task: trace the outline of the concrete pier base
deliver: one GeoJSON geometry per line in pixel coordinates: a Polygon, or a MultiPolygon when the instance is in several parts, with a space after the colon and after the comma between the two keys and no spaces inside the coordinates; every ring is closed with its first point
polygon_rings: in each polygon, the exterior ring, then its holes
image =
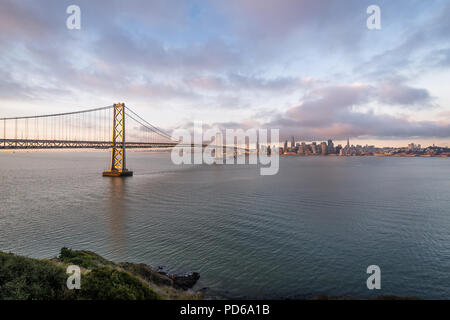
{"type": "Polygon", "coordinates": [[[103,172],[103,176],[106,177],[124,177],[133,176],[133,171],[124,170],[120,171],[116,170],[111,170],[103,172]]]}

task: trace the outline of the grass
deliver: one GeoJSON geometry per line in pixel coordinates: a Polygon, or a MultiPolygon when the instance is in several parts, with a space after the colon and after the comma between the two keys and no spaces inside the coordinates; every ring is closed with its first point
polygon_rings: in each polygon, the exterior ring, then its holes
{"type": "Polygon", "coordinates": [[[80,251],[73,250],[63,247],[60,252],[59,261],[60,261],[66,264],[76,265],[83,268],[88,269],[93,268],[99,266],[112,266],[116,265],[113,262],[109,261],[97,254],[91,251],[80,250],[80,251]]]}

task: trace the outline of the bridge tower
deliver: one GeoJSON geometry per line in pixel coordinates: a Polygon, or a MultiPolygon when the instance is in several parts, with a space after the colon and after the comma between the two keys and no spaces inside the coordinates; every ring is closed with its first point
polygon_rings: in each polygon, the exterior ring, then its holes
{"type": "Polygon", "coordinates": [[[113,114],[112,137],[112,144],[111,157],[110,170],[103,172],[103,176],[114,177],[119,177],[132,176],[133,172],[126,169],[125,137],[125,103],[118,103],[113,105],[113,114]]]}

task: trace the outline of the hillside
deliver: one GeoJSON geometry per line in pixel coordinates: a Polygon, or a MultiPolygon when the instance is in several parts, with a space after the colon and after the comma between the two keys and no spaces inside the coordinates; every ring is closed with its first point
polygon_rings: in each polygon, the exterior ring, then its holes
{"type": "Polygon", "coordinates": [[[126,263],[117,263],[110,261],[91,251],[79,251],[62,248],[59,257],[51,259],[35,259],[16,255],[9,253],[0,252],[0,300],[144,300],[167,299],[202,299],[204,295],[189,290],[195,283],[200,275],[195,273],[184,275],[173,275],[163,274],[144,264],[126,263]],[[69,290],[66,285],[67,278],[66,269],[70,265],[78,265],[81,269],[81,288],[77,290],[69,290]]]}

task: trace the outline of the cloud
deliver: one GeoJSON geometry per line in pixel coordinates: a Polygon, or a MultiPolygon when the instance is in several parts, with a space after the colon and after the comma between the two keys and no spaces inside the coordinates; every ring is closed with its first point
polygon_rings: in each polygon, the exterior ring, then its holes
{"type": "Polygon", "coordinates": [[[394,104],[413,105],[430,99],[425,90],[413,88],[400,84],[395,86],[391,83],[387,88],[387,84],[381,84],[379,88],[377,87],[360,84],[345,85],[319,88],[309,93],[299,105],[292,107],[285,113],[278,114],[272,121],[265,123],[264,127],[280,128],[283,137],[294,135],[305,140],[322,140],[330,138],[341,139],[348,137],[399,137],[404,138],[421,136],[422,137],[450,137],[450,125],[432,121],[409,121],[403,118],[385,114],[376,114],[371,110],[364,112],[358,111],[355,107],[365,105],[377,99],[394,104]]]}
{"type": "MultiPolygon", "coordinates": [[[[436,68],[443,67],[448,67],[449,47],[450,20],[448,18],[450,15],[450,4],[444,1],[434,1],[434,2],[410,4],[411,10],[403,10],[407,15],[404,20],[410,21],[409,27],[399,33],[393,45],[387,47],[383,46],[381,52],[377,52],[361,63],[354,66],[353,72],[367,79],[377,79],[377,80],[402,74],[413,78],[417,75],[432,71],[436,68]],[[427,13],[426,18],[421,18],[420,27],[412,25],[416,23],[413,18],[415,14],[414,7],[427,13]],[[435,9],[430,11],[430,6],[435,9]]],[[[387,12],[392,15],[392,11],[388,11],[385,9],[381,12],[387,12]]],[[[397,2],[398,5],[406,6],[404,3],[397,2]]],[[[393,16],[399,21],[398,17],[393,16]]]]}
{"type": "Polygon", "coordinates": [[[310,87],[315,80],[308,78],[307,79],[303,78],[287,77],[280,76],[273,78],[268,78],[257,76],[235,73],[218,76],[214,75],[199,75],[191,78],[187,78],[185,81],[190,87],[208,91],[258,91],[277,92],[295,90],[302,88],[310,87]]]}
{"type": "Polygon", "coordinates": [[[427,89],[421,88],[414,88],[397,82],[391,81],[387,81],[382,83],[381,83],[378,89],[378,100],[382,103],[390,105],[399,105],[411,107],[416,107],[421,108],[426,107],[431,105],[432,98],[429,93],[427,89]]]}
{"type": "Polygon", "coordinates": [[[0,39],[4,41],[6,39],[12,39],[16,37],[24,38],[43,39],[52,29],[52,25],[51,20],[45,19],[45,17],[36,13],[36,8],[31,6],[26,6],[24,2],[9,0],[0,1],[0,39]]]}
{"type": "Polygon", "coordinates": [[[433,68],[446,68],[450,67],[450,46],[449,48],[433,50],[433,51],[429,53],[429,55],[425,57],[422,63],[433,68]]]}

